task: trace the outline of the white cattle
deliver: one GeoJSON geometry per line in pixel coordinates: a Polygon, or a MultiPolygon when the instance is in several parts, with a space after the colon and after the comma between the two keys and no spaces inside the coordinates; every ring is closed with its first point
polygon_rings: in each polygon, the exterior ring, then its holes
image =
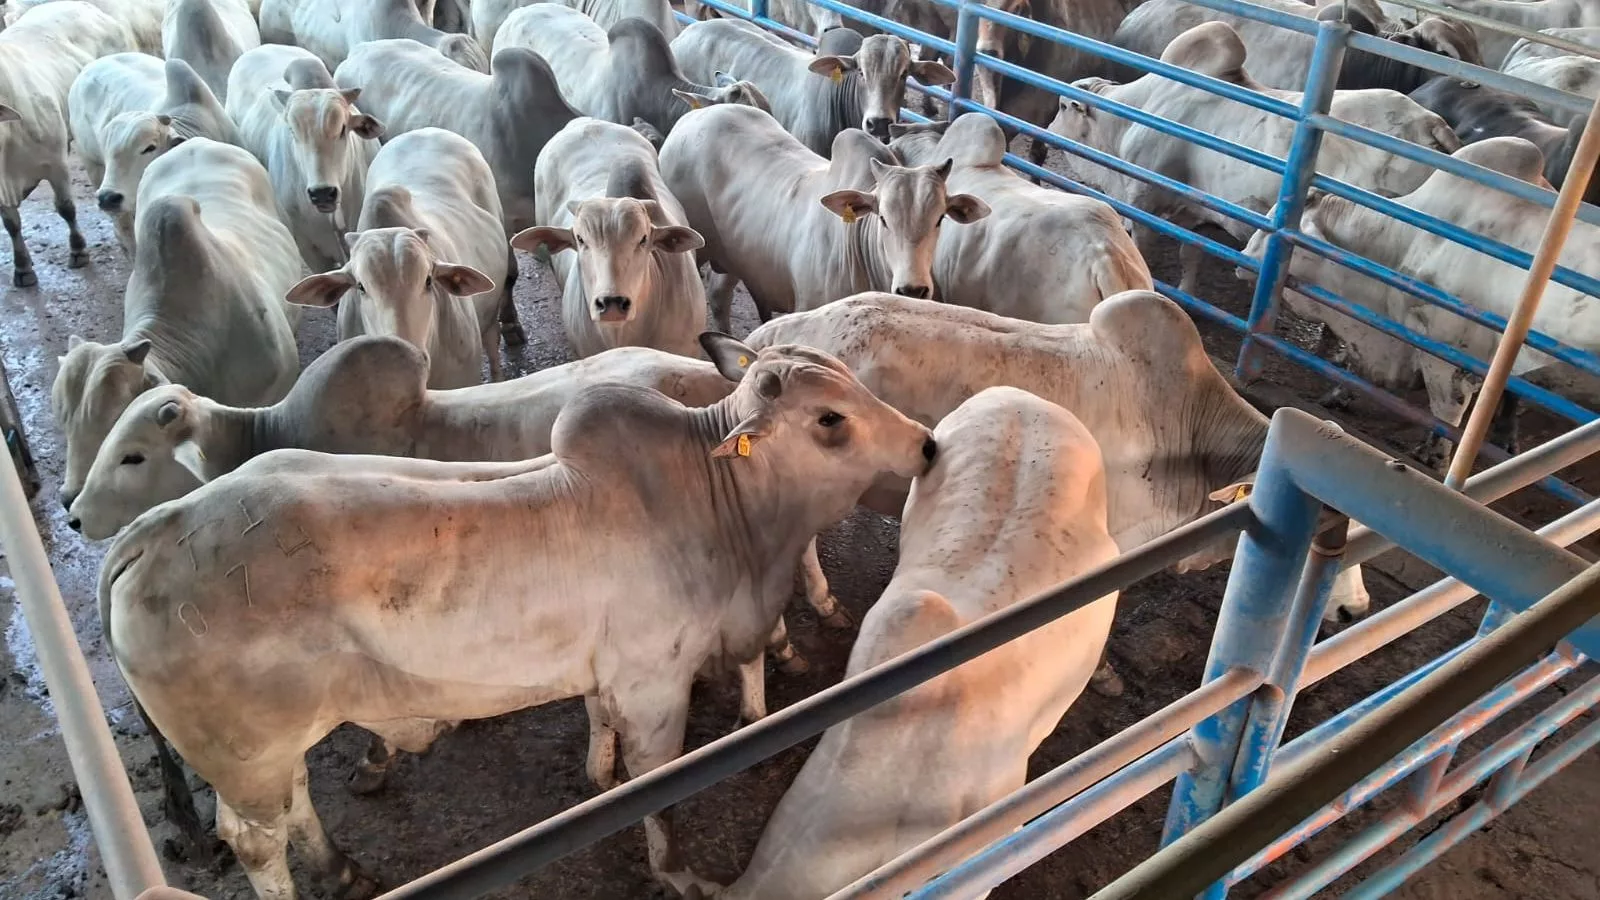
{"type": "MultiPolygon", "coordinates": [[[[427,746],[440,720],[488,717],[570,696],[590,696],[606,727],[620,733],[623,760],[631,776],[642,775],[681,753],[691,683],[700,668],[757,657],[792,590],[792,567],[812,534],[845,515],[860,493],[879,475],[920,476],[937,456],[931,433],[871,396],[838,361],[802,347],[754,351],[725,336],[708,336],[708,351],[726,376],[743,379],[730,397],[707,409],[690,409],[649,389],[623,385],[591,386],[557,416],[550,455],[517,464],[435,463],[277,451],[137,519],[111,547],[101,570],[99,598],[113,657],[156,727],[218,793],[218,833],[233,846],[259,897],[295,898],[285,847],[292,831],[320,874],[348,888],[364,877],[323,833],[306,788],[304,752],[342,722],[356,722],[413,751],[427,746]]],[[[680,860],[668,810],[645,820],[651,871],[676,890],[703,883],[680,860]]]]}
{"type": "Polygon", "coordinates": [[[274,43],[296,44],[314,53],[333,72],[358,47],[365,43],[389,39],[409,39],[439,51],[443,56],[468,69],[479,72],[489,72],[489,60],[484,46],[471,36],[440,31],[425,21],[414,0],[262,0],[261,27],[264,40],[274,43]]]}
{"type": "Polygon", "coordinates": [[[82,0],[59,0],[31,9],[0,35],[0,219],[13,247],[13,285],[24,288],[37,283],[30,251],[24,242],[19,206],[41,181],[48,181],[55,199],[55,209],[69,227],[69,267],[83,267],[89,260],[86,241],[78,229],[67,160],[70,131],[68,97],[74,80],[85,67],[99,57],[130,50],[132,42],[126,27],[82,0]]]}
{"type": "MultiPolygon", "coordinates": [[[[1051,131],[1186,183],[1263,214],[1276,202],[1282,178],[1267,170],[1202,148],[1075,100],[1063,98],[1051,131]]],[[[1286,157],[1295,132],[1292,121],[1150,74],[1124,85],[1093,78],[1078,85],[1105,97],[1280,158],[1286,157]]],[[[1453,152],[1462,144],[1446,122],[1405,96],[1389,90],[1335,91],[1330,115],[1440,152],[1453,152]]],[[[1329,133],[1323,138],[1316,166],[1321,173],[1392,197],[1413,189],[1426,179],[1432,168],[1329,133]]],[[[1298,107],[1302,94],[1261,87],[1245,70],[1245,50],[1236,33],[1225,23],[1211,22],[1192,28],[1166,48],[1162,60],[1262,92],[1298,107]]],[[[1113,197],[1191,228],[1209,221],[1242,242],[1252,234],[1250,226],[1131,177],[1096,167],[1092,170],[1072,173],[1080,180],[1097,186],[1113,197]]],[[[1198,289],[1199,248],[1182,244],[1182,289],[1191,293],[1198,289]]],[[[1136,232],[1141,239],[1154,237],[1148,228],[1136,232]]]]}
{"type": "Polygon", "coordinates": [[[164,53],[169,58],[182,59],[189,63],[219,98],[226,103],[230,70],[240,55],[261,45],[261,38],[257,24],[245,0],[170,0],[162,28],[164,53]]]}
{"type": "MultiPolygon", "coordinates": [[[[838,12],[813,5],[803,0],[770,0],[766,14],[781,24],[798,31],[820,38],[824,32],[845,24],[838,12]]],[[[705,20],[721,14],[696,0],[683,0],[683,12],[696,20],[705,20]]],[[[734,0],[734,4],[748,11],[752,8],[749,0],[734,0]]]]}
{"type": "Polygon", "coordinates": [[[538,226],[516,234],[511,246],[531,252],[546,247],[563,294],[562,315],[570,348],[581,358],[621,346],[644,346],[690,356],[699,355],[698,335],[705,330],[706,306],[704,287],[693,252],[705,243],[686,223],[685,211],[661,179],[654,148],[632,128],[582,117],[568,124],[541,152],[535,176],[538,226]]]}
{"type": "Polygon", "coordinates": [[[1086,322],[1091,309],[1103,299],[1125,291],[1154,287],[1149,269],[1114,209],[1101,201],[1031,184],[1003,163],[1007,142],[994,118],[970,112],[949,123],[892,126],[897,136],[889,146],[907,165],[928,165],[952,158],[955,164],[945,184],[948,190],[976,195],[990,207],[992,214],[963,228],[940,229],[932,276],[944,300],[1009,317],[1052,325],[1086,322]]]}
{"type": "Polygon", "coordinates": [[[860,127],[887,142],[889,124],[897,120],[904,102],[907,76],[932,86],[953,83],[955,74],[939,61],[915,61],[905,40],[885,34],[868,37],[854,55],[812,56],[747,23],[723,18],[690,24],[671,44],[685,77],[702,84],[714,83],[718,71],[753,84],[765,95],[778,122],[814,153],[827,157],[839,132],[860,127]]]}
{"type": "Polygon", "coordinates": [[[347,235],[350,259],[342,268],[304,279],[287,294],[291,302],[320,307],[339,306],[339,334],[342,341],[361,334],[395,334],[427,353],[430,361],[429,388],[457,388],[481,383],[483,359],[487,357],[492,380],[500,380],[499,315],[510,302],[508,279],[510,257],[492,173],[480,153],[463,137],[441,129],[427,128],[405,133],[388,142],[372,162],[358,232],[347,235]]]}
{"type": "Polygon", "coordinates": [[[185,61],[175,59],[164,61],[144,53],[123,53],[100,58],[85,68],[72,85],[68,102],[73,139],[91,181],[97,188],[97,206],[110,216],[123,249],[131,255],[135,246],[133,227],[138,186],[148,164],[190,137],[205,137],[226,143],[238,143],[239,137],[233,122],[206,84],[185,61]]]}
{"type": "MultiPolygon", "coordinates": [[[[891,151],[857,129],[841,132],[834,143],[832,160],[823,159],[784,131],[772,117],[745,106],[720,105],[690,113],[667,139],[660,153],[662,175],[673,195],[683,204],[689,223],[705,239],[705,254],[715,270],[743,280],[764,320],[774,312],[810,309],[863,290],[891,290],[909,296],[929,297],[935,286],[932,270],[939,226],[946,217],[961,225],[984,218],[990,211],[982,199],[946,190],[951,164],[901,167],[891,151]]],[[[722,291],[712,298],[712,313],[718,323],[727,323],[731,291],[722,291]]]]}
{"type": "MultiPolygon", "coordinates": [[[[1063,406],[1079,419],[1102,446],[1110,498],[1110,533],[1127,552],[1218,508],[1212,494],[1253,478],[1267,432],[1267,419],[1240,397],[1214,367],[1190,318],[1175,303],[1148,291],[1131,291],[1097,305],[1086,324],[1050,326],[1018,321],[963,307],[868,293],[808,312],[781,317],[758,328],[748,339],[753,346],[798,343],[836,355],[854,370],[877,395],[918,421],[934,425],[982,389],[1000,385],[1016,387],[1063,406]]],[[[1330,600],[1329,618],[1364,613],[1368,600],[1357,569],[1350,569],[1330,600]]],[[[905,500],[905,485],[882,483],[863,501],[884,514],[896,514],[905,500]]],[[[829,605],[822,571],[812,566],[806,591],[813,605],[829,605]]],[[[1217,552],[1201,552],[1178,566],[1181,572],[1231,557],[1231,544],[1217,552]]]]}
{"type": "Polygon", "coordinates": [[[338,89],[320,60],[304,49],[282,45],[265,45],[242,55],[230,76],[229,108],[238,123],[242,146],[251,151],[267,169],[280,208],[307,265],[316,273],[333,268],[345,261],[343,237],[351,217],[358,215],[365,198],[367,173],[385,131],[381,121],[358,110],[359,88],[338,89]]]}
{"type": "Polygon", "coordinates": [[[472,33],[485,48],[495,48],[499,30],[511,15],[517,10],[541,3],[550,2],[582,12],[604,30],[628,18],[639,18],[656,26],[669,41],[679,33],[679,28],[670,3],[665,0],[474,0],[471,10],[472,33]]]}
{"type": "MultiPolygon", "coordinates": [[[[1593,99],[1600,96],[1600,59],[1568,53],[1558,48],[1522,38],[1512,47],[1500,69],[1507,74],[1533,82],[1593,99]]],[[[1600,26],[1589,27],[1544,29],[1544,33],[1600,49],[1600,26]]],[[[1542,109],[1558,121],[1569,121],[1574,115],[1572,110],[1540,104],[1542,109]]]]}
{"type": "Polygon", "coordinates": [[[177,383],[224,403],[243,406],[272,404],[287,394],[299,371],[291,314],[282,299],[301,271],[292,238],[279,220],[265,171],[245,149],[194,137],[150,164],[140,184],[136,221],[137,247],[125,298],[121,343],[103,344],[71,338],[52,389],[52,404],[68,443],[62,498],[68,506],[75,498],[105,436],[135,396],[159,384],[177,383]]]}
{"type": "MultiPolygon", "coordinates": [[[[1509,317],[1527,276],[1525,271],[1329,195],[1316,193],[1309,199],[1302,226],[1307,234],[1346,249],[1427,283],[1487,312],[1509,317]]],[[[1478,386],[1478,379],[1435,357],[1286,290],[1285,297],[1297,314],[1326,323],[1351,349],[1351,367],[1384,386],[1405,388],[1421,370],[1433,414],[1449,424],[1459,424],[1478,386]]],[[[1530,253],[1538,247],[1550,212],[1544,207],[1440,171],[1398,203],[1448,223],[1530,253]]],[[[1295,252],[1291,273],[1483,361],[1492,357],[1499,334],[1305,252],[1295,252]]],[[[1532,328],[1582,350],[1600,352],[1600,312],[1590,297],[1552,282],[1538,307],[1532,328]]],[[[1537,147],[1519,138],[1501,136],[1464,147],[1454,156],[1532,183],[1543,183],[1544,160],[1537,147]]],[[[1562,264],[1582,273],[1600,272],[1600,228],[1576,221],[1562,254],[1562,264]]],[[[1519,356],[1512,373],[1523,374],[1552,366],[1553,359],[1526,348],[1519,356]]],[[[1426,463],[1443,463],[1448,457],[1450,442],[1433,436],[1418,455],[1426,463]]],[[[1259,256],[1264,239],[1257,236],[1245,252],[1259,256]]]]}
{"type": "Polygon", "coordinates": [[[550,3],[536,4],[512,12],[497,34],[495,50],[522,46],[547,60],[567,102],[581,114],[628,126],[641,119],[665,135],[689,109],[726,102],[771,109],[762,92],[746,81],[713,86],[697,84],[684,78],[666,40],[653,24],[637,19],[626,19],[605,30],[578,10],[550,3]]]}
{"type": "Polygon", "coordinates": [[[595,384],[624,383],[655,389],[687,406],[708,406],[723,398],[733,386],[708,363],[641,347],[622,348],[504,382],[443,391],[427,389],[428,359],[422,352],[396,336],[363,336],[337,344],[309,365],[285,398],[270,407],[231,407],[174,384],[154,388],[137,397],[112,428],[68,513],[88,539],[109,538],[148,509],[181,496],[236,469],[254,457],[278,449],[399,456],[444,461],[515,461],[550,453],[551,430],[562,407],[595,384]]]}
{"type": "MultiPolygon", "coordinates": [[[[162,28],[165,11],[169,0],[85,0],[90,4],[120,23],[128,30],[132,43],[127,49],[157,55],[162,54],[162,28]]],[[[61,0],[13,0],[0,6],[4,11],[4,27],[8,27],[31,8],[61,0]]]]}
{"type": "MultiPolygon", "coordinates": [[[[1116,592],[827,730],[772,814],[743,876],[719,896],[731,900],[815,900],[828,895],[1025,784],[1029,756],[1053,730],[1095,672],[1114,619],[1116,592]]],[[[993,386],[974,395],[941,421],[933,433],[942,451],[931,470],[914,483],[901,521],[899,562],[889,584],[863,621],[846,670],[847,679],[1105,564],[1119,554],[1107,527],[1106,477],[1100,449],[1085,426],[1061,407],[1015,388],[993,386]]]]}
{"type": "MultiPolygon", "coordinates": [[[[1538,31],[1549,29],[1600,26],[1600,5],[1590,0],[1441,0],[1442,5],[1538,31]]],[[[1504,62],[1509,52],[1520,38],[1487,28],[1473,27],[1480,44],[1485,65],[1495,69],[1504,62]]]]}
{"type": "Polygon", "coordinates": [[[508,231],[513,232],[534,225],[534,170],[538,155],[549,139],[578,114],[563,100],[549,65],[535,53],[515,47],[495,53],[492,76],[467,71],[445,59],[437,52],[408,40],[375,41],[358,47],[334,75],[340,87],[362,87],[364,106],[383,121],[391,136],[422,127],[441,127],[466,137],[481,152],[493,172],[508,231]]]}

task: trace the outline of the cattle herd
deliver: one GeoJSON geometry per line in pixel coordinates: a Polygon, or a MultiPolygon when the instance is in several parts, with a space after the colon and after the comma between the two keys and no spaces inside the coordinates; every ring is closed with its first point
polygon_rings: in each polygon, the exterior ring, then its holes
{"type": "MultiPolygon", "coordinates": [[[[1101,201],[1038,187],[1002,165],[1009,135],[981,113],[934,125],[899,122],[909,79],[940,86],[956,76],[935,54],[798,0],[773,1],[773,15],[820,40],[814,53],[687,2],[700,21],[681,29],[662,0],[11,0],[0,37],[0,203],[18,288],[37,283],[18,205],[43,180],[70,232],[70,266],[89,262],[68,185],[73,144],[130,265],[120,342],[69,341],[51,395],[67,443],[62,497],[73,529],[110,544],[98,580],[106,640],[156,739],[170,815],[200,848],[206,843],[173,749],[217,790],[217,827],[262,899],[296,897],[287,848],[334,892],[359,897],[377,886],[323,831],[307,789],[306,751],[343,722],[374,734],[352,785],[375,790],[399,752],[421,752],[456,723],[582,695],[589,715],[588,776],[602,788],[650,770],[680,755],[694,679],[737,676],[746,721],[765,715],[765,654],[796,670],[782,615],[797,590],[828,626],[849,628],[817,559],[814,537],[862,504],[902,520],[899,566],[857,635],[847,671],[856,673],[1103,563],[1239,497],[1253,477],[1268,424],[1216,371],[1183,310],[1151,290],[1150,238],[1101,201]],[[520,249],[553,267],[572,363],[503,381],[500,344],[524,341],[513,300],[520,249]],[[303,307],[336,308],[339,343],[300,372],[295,335],[303,307]],[[729,335],[735,285],[744,284],[764,323],[741,341],[729,335]]],[[[1029,756],[1086,686],[1118,689],[1102,660],[1115,594],[828,732],[772,816],[743,877],[729,887],[702,880],[676,846],[670,810],[644,822],[651,872],[682,895],[817,900],[1021,785],[1029,756]]],[[[1541,185],[1560,181],[1581,126],[1548,108],[1376,56],[1351,53],[1331,109],[1335,117],[1541,185]]],[[[995,5],[1298,104],[1311,39],[1173,0],[994,0],[995,5]]],[[[1278,197],[1278,176],[1120,117],[981,70],[973,94],[986,104],[1264,215],[1278,197]]],[[[984,22],[979,48],[1108,99],[1282,157],[1293,136],[1289,121],[984,22]]],[[[1385,38],[1591,96],[1600,91],[1600,64],[1372,0],[1258,0],[1283,13],[1340,20],[1385,38]]],[[[1331,196],[1312,194],[1305,231],[1504,315],[1521,272],[1331,196]]],[[[1526,250],[1537,242],[1543,209],[1334,135],[1318,157],[1322,173],[1526,250]]],[[[1475,385],[1438,359],[1292,292],[1291,308],[1328,326],[1328,352],[1387,385],[1423,376],[1436,414],[1459,422],[1475,385]]],[[[1481,357],[1490,333],[1303,252],[1293,273],[1481,357]]],[[[1074,175],[1131,204],[1185,225],[1215,224],[1258,256],[1266,237],[1180,194],[1082,163],[1074,175]]],[[[1600,16],[1590,0],[1448,0],[1461,8],[1595,42],[1600,16]]],[[[1556,286],[1534,325],[1584,349],[1600,349],[1600,313],[1556,286]]],[[[948,38],[955,17],[931,0],[862,0],[861,7],[948,38]]],[[[1566,264],[1600,270],[1600,230],[1578,225],[1566,264]]],[[[1358,568],[1337,584],[1329,617],[1365,610],[1358,568]]],[[[1186,559],[1180,571],[1227,558],[1225,545],[1186,559]]],[[[1198,256],[1185,246],[1183,288],[1196,288],[1198,256]]]]}

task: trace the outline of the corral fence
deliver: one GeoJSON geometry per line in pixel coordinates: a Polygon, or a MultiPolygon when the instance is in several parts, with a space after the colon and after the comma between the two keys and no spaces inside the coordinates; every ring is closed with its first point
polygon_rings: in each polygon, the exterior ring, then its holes
{"type": "MultiPolygon", "coordinates": [[[[1573,218],[1600,225],[1600,210],[1578,204],[1600,145],[1595,113],[1561,195],[1328,117],[1329,102],[1346,47],[1509,89],[1564,108],[1586,109],[1587,101],[1361,34],[1336,21],[1318,23],[1230,0],[1190,2],[1317,35],[1305,100],[1298,107],[966,0],[936,0],[960,11],[955,41],[946,41],[830,0],[809,1],[955,57],[955,91],[928,88],[952,113],[978,110],[1037,140],[1171,190],[1272,234],[1259,261],[1009,155],[1009,164],[1050,184],[1108,201],[1124,216],[1259,275],[1248,319],[1163,284],[1158,288],[1191,311],[1242,335],[1237,374],[1253,378],[1269,349],[1444,435],[1462,436],[1418,409],[1272,333],[1283,284],[1487,380],[1445,486],[1296,409],[1275,414],[1252,495],[1047,593],[1002,611],[859,675],[391,892],[388,898],[467,897],[501,887],[896,695],[1232,534],[1241,534],[1203,681],[1198,689],[834,894],[839,897],[971,897],[1005,880],[1168,782],[1176,781],[1161,850],[1095,897],[1215,897],[1391,787],[1403,785],[1406,800],[1269,894],[1275,898],[1308,897],[1487,780],[1482,797],[1351,891],[1350,897],[1380,897],[1600,741],[1600,722],[1535,755],[1541,744],[1600,701],[1600,678],[1591,679],[1458,764],[1463,742],[1600,652],[1600,571],[1563,548],[1600,529],[1600,505],[1550,476],[1600,450],[1600,421],[1578,405],[1508,374],[1516,351],[1525,343],[1591,374],[1600,374],[1596,357],[1526,329],[1547,279],[1599,297],[1600,280],[1554,265],[1573,218]],[[966,100],[976,65],[1086,103],[1283,175],[1279,202],[1270,215],[1257,214],[966,100]],[[975,52],[979,19],[1071,45],[1295,120],[1295,141],[1280,161],[975,52]],[[1510,322],[1299,232],[1299,216],[1309,187],[1329,191],[1533,273],[1510,322]],[[1517,195],[1554,210],[1544,244],[1533,255],[1468,233],[1312,171],[1323,133],[1338,134],[1517,195]],[[1476,636],[1285,744],[1282,736],[1296,694],[1479,595],[1492,601],[1476,636]],[[1317,287],[1286,279],[1288,255],[1295,248],[1312,251],[1507,335],[1488,366],[1317,287]],[[1319,617],[1336,572],[1398,545],[1451,576],[1318,643],[1319,617]],[[1579,425],[1565,435],[1467,479],[1501,387],[1579,425]],[[1538,482],[1583,505],[1532,534],[1481,505],[1538,482]]],[[[165,883],[12,465],[0,479],[0,534],[114,894],[155,900],[185,896],[165,883]]],[[[764,0],[747,11],[717,0],[702,2],[805,43],[815,42],[767,18],[764,0]]]]}

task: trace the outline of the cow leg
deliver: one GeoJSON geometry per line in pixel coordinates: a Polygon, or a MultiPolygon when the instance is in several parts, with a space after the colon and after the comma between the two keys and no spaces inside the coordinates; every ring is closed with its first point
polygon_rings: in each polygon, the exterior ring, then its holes
{"type": "Polygon", "coordinates": [[[591,695],[584,698],[589,722],[590,734],[586,768],[589,779],[602,791],[608,790],[617,784],[615,767],[616,759],[616,733],[607,720],[599,697],[591,695]]]}
{"type": "MultiPolygon", "coordinates": [[[[1425,358],[1420,364],[1431,410],[1436,417],[1450,425],[1459,425],[1475,390],[1475,384],[1471,377],[1444,362],[1425,358]]],[[[1453,445],[1450,440],[1436,434],[1430,434],[1417,449],[1415,454],[1419,462],[1427,466],[1438,468],[1449,462],[1453,445]]]]}
{"type": "Polygon", "coordinates": [[[1518,418],[1520,410],[1520,400],[1515,394],[1504,393],[1489,432],[1489,441],[1504,448],[1507,452],[1514,455],[1520,452],[1518,428],[1518,418]]]}
{"type": "Polygon", "coordinates": [[[382,788],[399,752],[397,748],[375,733],[363,758],[358,762],[348,778],[347,787],[353,793],[361,795],[374,793],[382,788]]]}
{"type": "Polygon", "coordinates": [[[1340,572],[1331,587],[1323,617],[1325,621],[1347,623],[1363,617],[1369,610],[1371,601],[1359,566],[1353,566],[1340,572]]]}
{"type": "Polygon", "coordinates": [[[349,778],[348,787],[353,793],[364,794],[372,793],[382,788],[400,752],[424,753],[440,735],[453,729],[458,723],[454,721],[422,719],[402,719],[375,724],[355,723],[374,733],[364,760],[359,762],[349,778]]]}
{"type": "MultiPolygon", "coordinates": [[[[1338,337],[1331,328],[1324,323],[1315,352],[1317,356],[1337,366],[1345,367],[1349,360],[1349,350],[1345,342],[1338,337]]],[[[1353,399],[1349,389],[1341,385],[1335,385],[1328,392],[1317,399],[1317,403],[1331,410],[1341,410],[1348,409],[1353,399]]]]}
{"type": "Polygon", "coordinates": [[[741,724],[751,724],[767,716],[767,709],[765,695],[765,653],[758,653],[754,659],[738,666],[741,692],[740,703],[740,716],[741,724]]]}
{"type": "MultiPolygon", "coordinates": [[[[1044,167],[1048,157],[1049,145],[1036,137],[1030,137],[1030,141],[1028,157],[1030,162],[1039,167],[1044,167]]],[[[1034,177],[1030,179],[1036,184],[1041,184],[1040,178],[1034,177]]]]}
{"type": "Polygon", "coordinates": [[[17,287],[30,287],[37,284],[37,279],[28,249],[23,237],[19,209],[14,206],[0,207],[0,218],[12,244],[13,256],[13,284],[17,287]]]}
{"type": "Polygon", "coordinates": [[[786,674],[794,675],[803,674],[809,670],[809,664],[797,651],[790,641],[785,620],[781,615],[778,622],[767,643],[767,652],[771,654],[781,670],[786,674]]]}
{"type": "Polygon", "coordinates": [[[524,345],[528,342],[515,305],[513,288],[520,275],[515,252],[508,248],[508,272],[504,288],[499,318],[501,336],[508,347],[524,345]]]}
{"type": "Polygon", "coordinates": [[[731,274],[717,272],[713,270],[708,278],[708,294],[713,326],[722,333],[731,333],[731,308],[738,278],[731,274]]]}
{"type": "Polygon", "coordinates": [[[164,810],[168,820],[177,827],[189,846],[190,861],[199,864],[209,864],[212,856],[212,845],[200,822],[198,811],[182,767],[165,738],[139,703],[135,701],[135,707],[146,727],[154,744],[164,792],[164,810]]]}
{"type": "Polygon", "coordinates": [[[1181,271],[1180,286],[1181,290],[1191,295],[1195,295],[1199,289],[1200,268],[1204,257],[1204,253],[1199,246],[1185,242],[1179,242],[1179,254],[1181,271]]]}
{"type": "Polygon", "coordinates": [[[294,772],[292,801],[287,819],[289,840],[322,880],[325,895],[343,900],[365,900],[378,892],[378,883],[335,847],[327,835],[313,806],[309,793],[307,768],[302,757],[294,772]]]}
{"type": "Polygon", "coordinates": [[[490,382],[500,382],[503,378],[503,372],[500,351],[500,341],[501,333],[500,328],[492,326],[481,334],[481,344],[489,365],[490,382]]]}
{"type": "MultiPolygon", "coordinates": [[[[688,712],[689,686],[660,679],[642,683],[637,691],[616,695],[615,702],[624,764],[630,777],[639,777],[681,755],[688,712]]],[[[673,827],[673,809],[669,807],[644,819],[649,863],[654,877],[681,894],[697,888],[710,897],[716,895],[721,888],[693,874],[681,858],[673,827]]]]}
{"type": "Polygon", "coordinates": [[[249,812],[239,810],[219,791],[217,799],[217,833],[234,852],[259,900],[296,900],[297,896],[287,857],[289,811],[292,803],[291,777],[285,777],[283,797],[275,797],[270,801],[250,804],[249,812]],[[249,813],[272,810],[263,816],[249,813]]]}
{"type": "Polygon", "coordinates": [[[87,265],[90,260],[85,239],[78,228],[75,206],[70,189],[70,178],[65,167],[52,169],[47,178],[55,198],[55,210],[69,228],[69,268],[79,268],[87,265]]]}
{"type": "Polygon", "coordinates": [[[821,567],[815,538],[813,538],[802,557],[799,574],[800,588],[808,604],[817,614],[823,625],[836,629],[848,629],[852,624],[850,616],[839,604],[838,600],[829,589],[827,578],[821,567]]]}
{"type": "Polygon", "coordinates": [[[1109,697],[1119,697],[1124,693],[1125,685],[1123,681],[1112,665],[1109,655],[1109,646],[1103,646],[1100,660],[1096,669],[1092,674],[1090,680],[1090,689],[1100,696],[1109,697]]]}

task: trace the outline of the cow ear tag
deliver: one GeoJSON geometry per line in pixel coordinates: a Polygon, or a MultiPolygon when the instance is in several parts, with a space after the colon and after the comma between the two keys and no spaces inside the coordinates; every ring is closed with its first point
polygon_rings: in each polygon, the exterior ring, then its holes
{"type": "Polygon", "coordinates": [[[740,457],[749,457],[751,454],[751,442],[748,434],[742,434],[738,436],[736,448],[737,452],[740,457]]]}
{"type": "Polygon", "coordinates": [[[747,367],[749,363],[749,358],[744,355],[740,355],[737,360],[738,364],[741,368],[747,367]]]}
{"type": "Polygon", "coordinates": [[[1238,502],[1243,500],[1250,496],[1252,485],[1248,483],[1244,483],[1237,487],[1231,502],[1238,502]]]}
{"type": "Polygon", "coordinates": [[[857,216],[853,207],[847,207],[843,212],[841,218],[846,225],[854,224],[857,219],[857,216]]]}
{"type": "Polygon", "coordinates": [[[831,73],[830,78],[833,83],[838,84],[842,82],[843,78],[843,68],[836,67],[831,73]]]}

